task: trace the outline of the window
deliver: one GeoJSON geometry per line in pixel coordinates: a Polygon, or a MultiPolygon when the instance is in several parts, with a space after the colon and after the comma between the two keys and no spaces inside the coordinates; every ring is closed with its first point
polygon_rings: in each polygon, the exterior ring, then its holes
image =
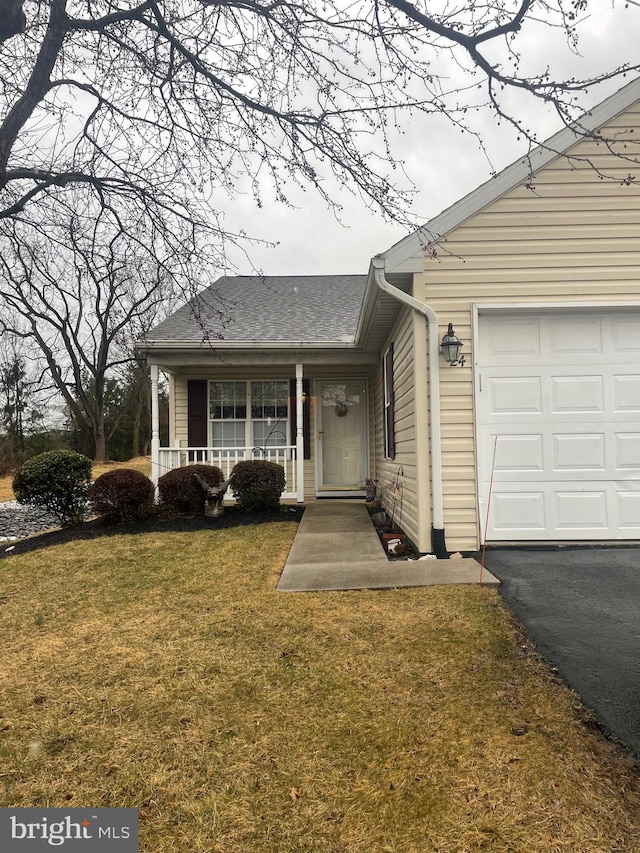
{"type": "Polygon", "coordinates": [[[393,355],[393,343],[389,348],[384,354],[382,363],[383,383],[383,422],[384,456],[388,459],[395,459],[395,414],[394,410],[393,355]]]}
{"type": "Polygon", "coordinates": [[[259,447],[273,447],[287,444],[288,404],[288,383],[284,381],[254,381],[250,383],[252,444],[259,447]]]}
{"type": "Polygon", "coordinates": [[[209,384],[209,409],[211,425],[211,440],[213,448],[268,447],[284,446],[288,444],[288,383],[284,381],[216,381],[209,384]]]}
{"type": "Polygon", "coordinates": [[[210,403],[211,437],[212,447],[246,447],[246,416],[247,412],[246,393],[246,382],[210,382],[210,403]]]}

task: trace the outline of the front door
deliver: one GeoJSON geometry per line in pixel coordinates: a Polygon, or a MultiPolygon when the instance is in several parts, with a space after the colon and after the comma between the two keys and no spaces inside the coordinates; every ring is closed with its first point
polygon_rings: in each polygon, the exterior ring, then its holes
{"type": "Polygon", "coordinates": [[[318,381],[316,388],[318,404],[317,410],[318,426],[318,480],[320,492],[363,490],[368,472],[367,409],[367,390],[365,380],[350,380],[340,379],[318,381]]]}

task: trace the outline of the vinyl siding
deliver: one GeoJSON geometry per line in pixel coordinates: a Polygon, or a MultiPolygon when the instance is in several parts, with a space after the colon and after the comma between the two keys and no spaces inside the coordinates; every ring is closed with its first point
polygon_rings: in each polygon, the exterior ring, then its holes
{"type": "Polygon", "coordinates": [[[393,341],[394,348],[395,441],[395,459],[384,459],[382,365],[378,366],[375,377],[375,442],[376,476],[378,480],[378,491],[387,512],[393,516],[396,523],[420,549],[429,550],[429,543],[425,541],[424,526],[421,522],[419,510],[419,477],[424,477],[428,483],[428,471],[418,471],[418,465],[415,396],[415,360],[416,348],[413,312],[405,308],[399,315],[383,348],[383,353],[393,341]]]}
{"type": "MultiPolygon", "coordinates": [[[[625,181],[633,165],[609,153],[606,145],[585,140],[572,149],[573,154],[589,158],[591,164],[575,159],[558,158],[531,178],[530,185],[514,188],[444,237],[436,247],[436,258],[425,253],[422,297],[436,312],[441,320],[440,337],[445,333],[447,323],[453,322],[457,336],[463,341],[467,362],[464,368],[449,368],[440,360],[445,528],[449,550],[473,550],[479,546],[478,532],[483,520],[478,517],[474,425],[472,312],[474,303],[517,303],[609,301],[640,301],[640,185],[625,181]]],[[[623,138],[617,150],[640,153],[640,110],[635,108],[612,122],[603,131],[603,136],[623,138]]]]}
{"type": "Polygon", "coordinates": [[[175,446],[176,417],[175,408],[175,401],[176,397],[175,392],[175,380],[173,375],[169,374],[167,378],[168,382],[169,410],[169,446],[175,446]]]}

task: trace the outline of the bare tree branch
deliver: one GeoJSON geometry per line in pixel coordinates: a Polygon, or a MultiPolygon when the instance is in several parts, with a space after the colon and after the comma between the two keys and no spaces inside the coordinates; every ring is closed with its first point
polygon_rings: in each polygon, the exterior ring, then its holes
{"type": "Polygon", "coordinates": [[[105,419],[108,383],[116,377],[120,368],[133,360],[132,337],[146,329],[171,303],[167,301],[178,288],[171,278],[179,269],[179,264],[162,261],[162,235],[147,232],[145,247],[131,238],[137,223],[123,221],[117,214],[76,190],[67,220],[43,224],[40,234],[14,221],[10,239],[5,235],[5,250],[0,258],[0,298],[3,304],[2,328],[16,336],[30,339],[48,365],[48,372],[77,422],[94,437],[96,458],[106,458],[108,434],[105,419]]]}
{"type": "Polygon", "coordinates": [[[16,35],[23,33],[26,25],[26,18],[22,8],[23,4],[23,0],[0,0],[0,42],[5,41],[16,35]]]}
{"type": "MultiPolygon", "coordinates": [[[[504,105],[504,92],[515,88],[554,106],[565,123],[577,115],[572,93],[630,69],[611,67],[589,79],[554,80],[544,67],[534,76],[518,75],[518,36],[533,22],[563,31],[572,50],[585,3],[566,0],[467,0],[456,6],[399,0],[358,0],[354,3],[238,0],[148,0],[126,9],[112,0],[53,0],[28,7],[27,22],[0,46],[0,218],[12,218],[62,187],[90,182],[110,193],[137,194],[206,227],[201,211],[215,197],[214,210],[221,211],[225,200],[250,187],[258,205],[265,190],[288,204],[288,183],[312,185],[330,205],[335,203],[326,189],[326,174],[332,174],[388,217],[406,222],[412,185],[397,186],[398,169],[386,135],[402,111],[435,113],[470,131],[464,85],[448,89],[447,74],[436,67],[442,56],[462,67],[466,58],[472,88],[479,93],[484,78],[485,103],[533,142],[534,135],[504,105]],[[483,48],[500,43],[515,61],[510,71],[483,48]]],[[[21,11],[21,5],[9,2],[7,8],[21,11]]]]}
{"type": "MultiPolygon", "coordinates": [[[[266,195],[290,205],[291,187],[313,188],[339,215],[339,205],[328,188],[335,179],[372,209],[397,222],[414,227],[409,210],[415,189],[394,152],[392,138],[407,115],[436,116],[473,135],[482,149],[484,140],[469,111],[481,107],[514,127],[530,149],[538,140],[528,124],[526,103],[521,113],[513,112],[510,91],[552,108],[566,125],[580,115],[575,93],[640,67],[611,65],[586,79],[556,78],[543,59],[540,69],[525,73],[521,42],[531,27],[563,35],[569,52],[575,52],[587,0],[462,0],[458,3],[397,0],[145,0],[130,6],[120,0],[52,0],[28,3],[0,1],[0,318],[37,344],[69,406],[104,447],[104,400],[107,380],[129,357],[125,343],[173,293],[192,296],[228,266],[227,246],[246,245],[248,236],[225,228],[224,212],[240,195],[249,195],[260,208],[266,195]]],[[[598,136],[629,165],[629,183],[634,181],[638,166],[636,154],[598,136]]]]}

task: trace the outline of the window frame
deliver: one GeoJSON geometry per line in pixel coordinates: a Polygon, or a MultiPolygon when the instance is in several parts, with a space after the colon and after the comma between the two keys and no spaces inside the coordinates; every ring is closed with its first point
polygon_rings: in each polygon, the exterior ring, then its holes
{"type": "Polygon", "coordinates": [[[263,447],[264,446],[256,442],[254,424],[261,423],[268,423],[268,417],[252,417],[253,391],[252,384],[257,383],[281,383],[286,409],[285,415],[279,417],[274,414],[273,419],[276,423],[280,422],[282,429],[277,430],[285,435],[285,442],[271,445],[264,445],[266,451],[291,446],[290,421],[291,409],[289,391],[289,380],[282,378],[267,379],[253,378],[232,379],[209,379],[207,387],[207,415],[209,446],[216,450],[263,447]],[[243,384],[245,391],[244,404],[246,418],[212,418],[211,389],[213,384],[226,384],[243,384]],[[229,446],[225,444],[219,447],[214,447],[213,428],[214,423],[244,423],[245,436],[243,445],[229,446]]]}
{"type": "Polygon", "coordinates": [[[395,460],[395,399],[394,376],[394,346],[392,342],[383,354],[382,361],[382,386],[383,416],[382,420],[383,426],[383,436],[384,458],[390,460],[395,460]]]}

